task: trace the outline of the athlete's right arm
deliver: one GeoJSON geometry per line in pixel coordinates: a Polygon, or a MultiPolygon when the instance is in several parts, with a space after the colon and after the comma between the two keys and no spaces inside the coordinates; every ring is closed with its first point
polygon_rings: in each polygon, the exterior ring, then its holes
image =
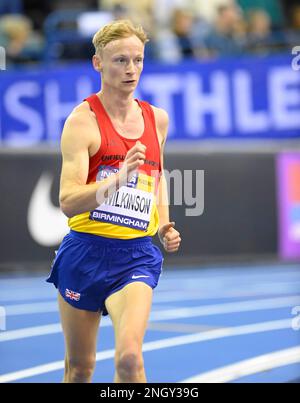
{"type": "Polygon", "coordinates": [[[74,111],[66,121],[62,135],[61,143],[62,159],[63,157],[60,185],[60,193],[59,197],[61,209],[67,217],[72,217],[75,215],[96,209],[103,201],[117,190],[121,186],[127,183],[128,178],[139,166],[143,164],[145,158],[143,145],[139,143],[129,150],[127,154],[122,168],[118,174],[112,175],[100,182],[96,183],[86,184],[89,168],[89,152],[93,140],[96,136],[100,136],[98,127],[93,120],[91,116],[88,116],[86,111],[74,111]]]}

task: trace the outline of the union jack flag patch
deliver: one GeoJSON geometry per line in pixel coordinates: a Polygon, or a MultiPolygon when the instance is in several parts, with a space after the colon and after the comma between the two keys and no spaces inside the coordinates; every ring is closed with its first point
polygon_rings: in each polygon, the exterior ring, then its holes
{"type": "Polygon", "coordinates": [[[72,300],[79,301],[80,299],[81,294],[68,289],[66,289],[65,294],[66,297],[72,300]]]}

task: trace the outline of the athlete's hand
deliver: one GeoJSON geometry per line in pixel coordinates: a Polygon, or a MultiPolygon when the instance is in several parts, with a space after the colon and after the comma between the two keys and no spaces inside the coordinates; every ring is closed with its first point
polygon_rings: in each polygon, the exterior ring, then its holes
{"type": "Polygon", "coordinates": [[[164,247],[165,250],[170,253],[178,251],[181,242],[180,233],[174,228],[175,224],[175,222],[169,222],[161,227],[158,232],[159,238],[164,247]]]}
{"type": "Polygon", "coordinates": [[[132,177],[139,167],[143,165],[145,160],[146,146],[144,145],[139,141],[136,142],[136,143],[127,153],[124,161],[122,167],[119,172],[120,181],[122,184],[126,184],[132,177]]]}

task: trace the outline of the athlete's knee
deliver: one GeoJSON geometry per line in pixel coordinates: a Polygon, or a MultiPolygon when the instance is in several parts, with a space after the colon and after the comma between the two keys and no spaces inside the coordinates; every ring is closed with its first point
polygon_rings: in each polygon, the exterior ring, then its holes
{"type": "Polygon", "coordinates": [[[72,358],[68,360],[68,376],[69,382],[78,383],[82,383],[91,382],[91,381],[95,366],[95,359],[93,358],[86,358],[82,360],[76,359],[72,359],[72,358]]]}
{"type": "Polygon", "coordinates": [[[117,352],[116,357],[116,369],[120,377],[124,380],[130,381],[134,381],[134,379],[138,377],[143,370],[144,366],[142,354],[141,350],[137,348],[127,348],[125,351],[117,352]]]}

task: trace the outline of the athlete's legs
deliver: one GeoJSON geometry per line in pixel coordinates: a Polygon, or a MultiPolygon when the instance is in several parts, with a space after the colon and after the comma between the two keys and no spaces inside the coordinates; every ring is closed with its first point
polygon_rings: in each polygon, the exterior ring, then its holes
{"type": "Polygon", "coordinates": [[[63,382],[70,383],[77,383],[90,382],[94,371],[97,339],[97,334],[101,317],[101,313],[82,310],[74,308],[64,300],[58,292],[58,299],[61,319],[65,340],[66,351],[65,362],[65,372],[63,382]]]}
{"type": "Polygon", "coordinates": [[[113,323],[115,334],[116,351],[115,356],[115,382],[146,382],[142,352],[142,344],[150,312],[152,301],[152,288],[141,282],[135,282],[129,284],[119,291],[108,297],[105,304],[113,323]]]}

